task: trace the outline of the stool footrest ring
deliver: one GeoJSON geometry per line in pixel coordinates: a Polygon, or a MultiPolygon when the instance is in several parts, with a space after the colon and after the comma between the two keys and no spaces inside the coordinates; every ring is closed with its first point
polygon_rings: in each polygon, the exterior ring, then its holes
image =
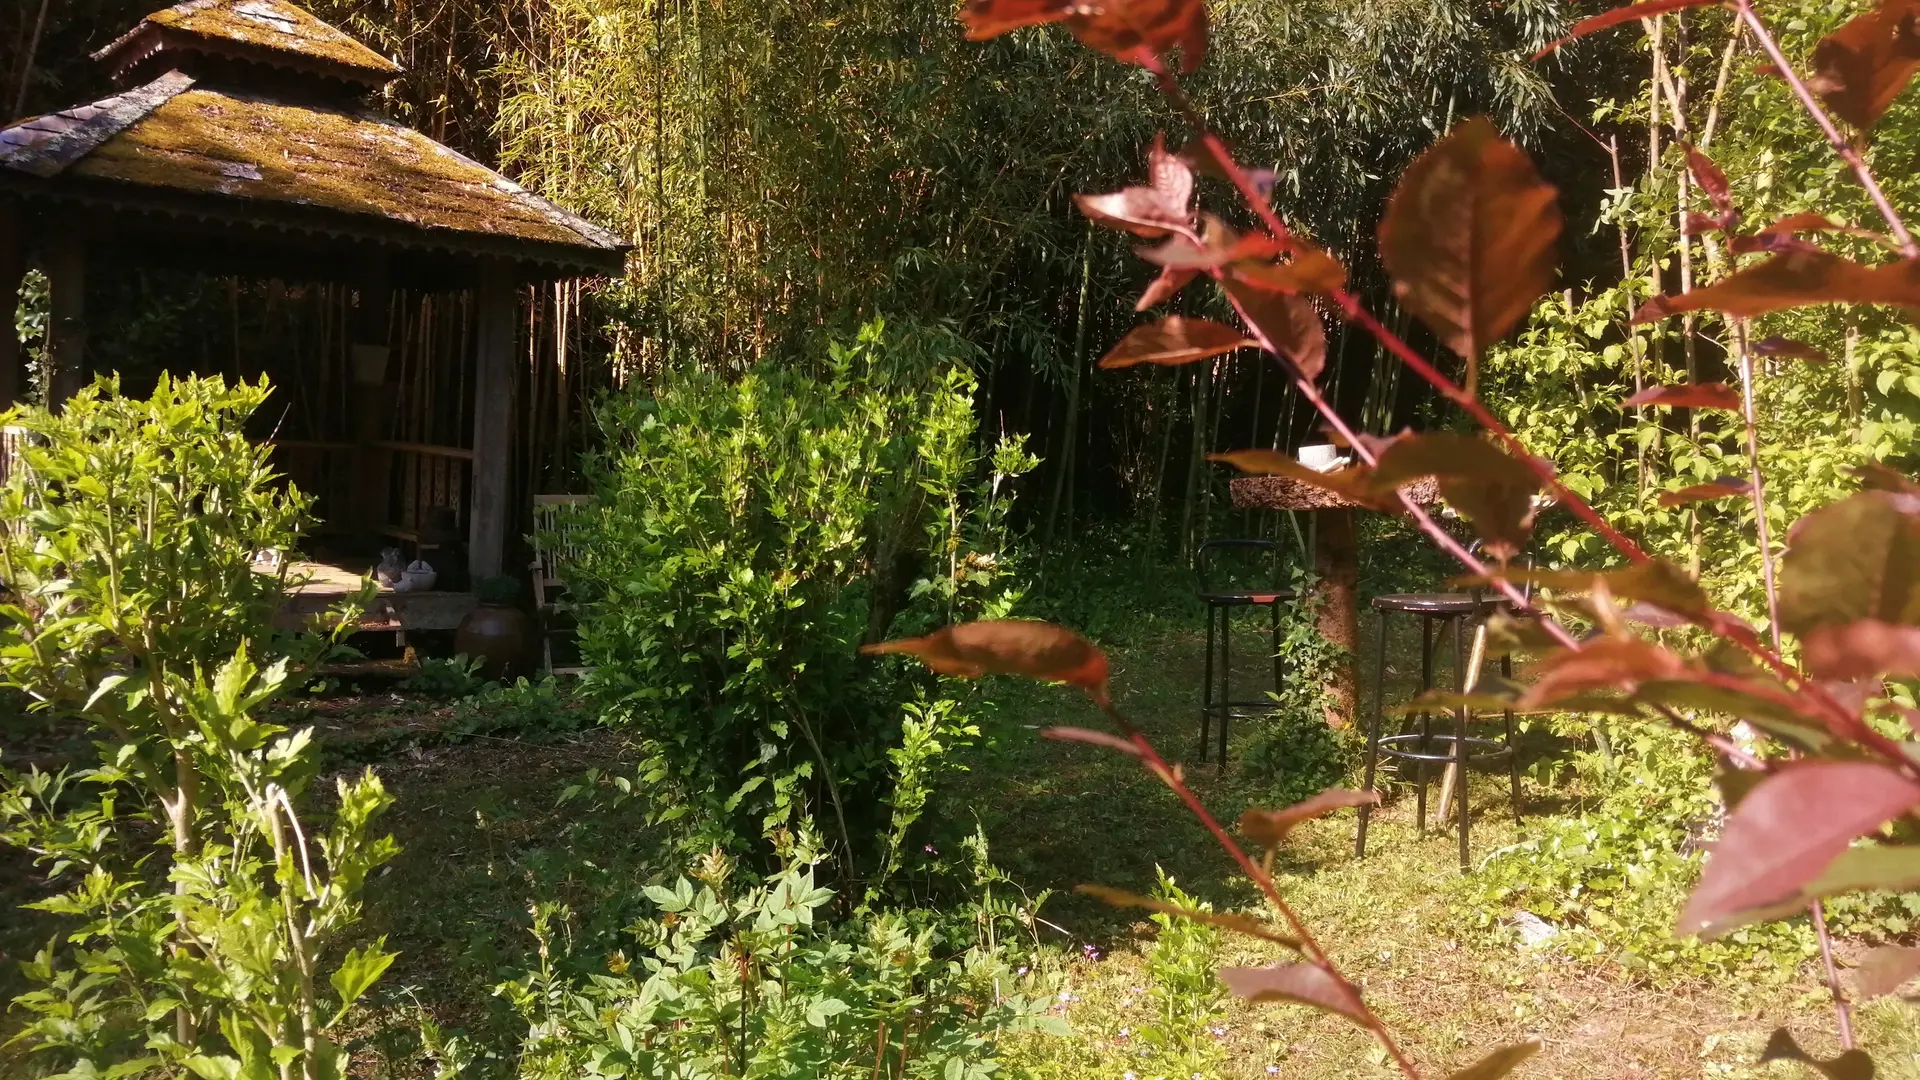
{"type": "Polygon", "coordinates": [[[1512,754],[1512,748],[1495,739],[1469,736],[1462,740],[1457,734],[1436,732],[1426,736],[1416,733],[1387,736],[1378,740],[1380,754],[1402,759],[1439,762],[1452,762],[1456,757],[1450,745],[1463,740],[1467,746],[1467,759],[1469,763],[1504,758],[1512,754]],[[1398,743],[1446,743],[1450,749],[1439,753],[1400,749],[1398,743]]]}

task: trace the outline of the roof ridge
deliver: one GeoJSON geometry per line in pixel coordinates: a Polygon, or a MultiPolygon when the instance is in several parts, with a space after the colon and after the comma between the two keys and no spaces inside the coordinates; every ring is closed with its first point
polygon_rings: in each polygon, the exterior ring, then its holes
{"type": "MultiPolygon", "coordinates": [[[[173,70],[140,87],[98,100],[88,107],[97,110],[50,137],[9,144],[2,136],[49,118],[42,116],[0,131],[0,165],[47,179],[58,174],[195,83],[189,75],[173,70]]],[[[63,118],[80,110],[72,109],[49,115],[63,118]]]]}
{"type": "Polygon", "coordinates": [[[354,36],[289,0],[186,0],[150,13],[127,31],[92,55],[95,60],[106,61],[148,31],[173,33],[214,45],[289,55],[391,78],[401,73],[401,67],[354,36]]]}

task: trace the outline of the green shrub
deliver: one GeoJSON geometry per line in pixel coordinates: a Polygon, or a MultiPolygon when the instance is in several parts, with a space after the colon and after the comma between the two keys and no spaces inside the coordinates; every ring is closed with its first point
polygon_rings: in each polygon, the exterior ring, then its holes
{"type": "Polygon", "coordinates": [[[572,1080],[577,1077],[770,1077],[817,1078],[930,1077],[977,1080],[996,1072],[995,1049],[999,1034],[1045,1024],[1045,1001],[1009,992],[1019,980],[993,951],[977,947],[952,960],[936,957],[934,928],[914,930],[900,915],[870,916],[831,926],[816,915],[833,897],[806,866],[794,864],[762,884],[738,889],[730,860],[716,852],[701,860],[695,877],[645,890],[660,914],[628,927],[642,948],[636,959],[615,952],[605,973],[569,981],[559,969],[553,921],[570,915],[564,907],[537,904],[533,913],[541,967],[498,990],[531,1025],[518,1072],[527,1080],[572,1080]]]}
{"type": "Polygon", "coordinates": [[[247,441],[244,423],[267,397],[267,386],[162,378],[150,400],[127,399],[105,380],[73,397],[58,416],[36,409],[7,416],[31,432],[22,463],[0,495],[0,574],[9,593],[0,608],[0,684],[24,692],[46,715],[87,725],[100,755],[94,768],[0,773],[0,841],[32,854],[52,893],[30,906],[63,919],[63,931],[22,968],[35,988],[15,1000],[28,1021],[18,1036],[39,1066],[71,1076],[168,1074],[330,1080],[345,1074],[346,1055],[327,1035],[394,958],[377,942],[341,952],[343,932],[357,920],[364,878],[397,850],[370,825],[391,800],[375,776],[335,782],[338,807],[325,830],[296,809],[319,764],[309,730],[294,732],[253,718],[288,685],[288,655],[261,669],[253,659],[286,647],[311,662],[328,641],[275,639],[270,625],[285,583],[254,568],[256,551],[291,547],[309,504],[270,472],[267,449],[247,441]]]}
{"type": "Polygon", "coordinates": [[[1356,725],[1335,729],[1329,722],[1329,677],[1347,654],[1318,631],[1318,582],[1309,570],[1295,568],[1289,586],[1305,599],[1281,608],[1279,659],[1285,678],[1273,696],[1274,710],[1251,726],[1252,735],[1243,759],[1246,773],[1264,787],[1261,800],[1270,805],[1286,807],[1345,781],[1355,762],[1360,728],[1356,725]]]}
{"type": "MultiPolygon", "coordinates": [[[[1147,995],[1154,1019],[1138,1032],[1146,1066],[1164,1068],[1174,1075],[1212,1075],[1223,1061],[1223,1053],[1209,1028],[1224,1016],[1227,993],[1217,974],[1223,934],[1214,926],[1162,912],[1149,916],[1158,928],[1158,936],[1145,961],[1151,983],[1147,995]]],[[[1184,910],[1212,912],[1212,904],[1198,900],[1181,890],[1173,879],[1156,866],[1157,880],[1156,896],[1184,910]]]]}
{"type": "Polygon", "coordinates": [[[1740,972],[1765,981],[1783,981],[1815,950],[1814,938],[1803,922],[1755,924],[1710,942],[1673,933],[1680,911],[1699,876],[1706,845],[1717,834],[1723,810],[1712,782],[1713,756],[1681,732],[1640,724],[1617,738],[1611,755],[1576,753],[1576,767],[1601,795],[1583,813],[1529,824],[1530,839],[1486,855],[1479,872],[1460,879],[1469,919],[1484,929],[1502,932],[1523,911],[1551,925],[1557,932],[1545,944],[1567,954],[1614,959],[1631,973],[1657,983],[1740,972]]]}
{"type": "Polygon", "coordinates": [[[650,391],[632,390],[607,399],[598,416],[608,447],[590,466],[597,501],[573,521],[581,648],[594,670],[587,685],[644,738],[651,754],[641,776],[660,790],[661,820],[683,819],[699,848],[716,841],[738,852],[762,834],[817,827],[851,855],[850,872],[889,871],[924,798],[924,780],[955,741],[971,737],[968,709],[942,704],[945,688],[911,665],[860,658],[858,645],[960,619],[1004,615],[1017,597],[1004,523],[1014,477],[1036,464],[1014,441],[990,454],[981,484],[971,401],[974,384],[950,335],[887,333],[877,321],[808,370],[762,363],[734,382],[706,372],[667,373],[650,391]]]}

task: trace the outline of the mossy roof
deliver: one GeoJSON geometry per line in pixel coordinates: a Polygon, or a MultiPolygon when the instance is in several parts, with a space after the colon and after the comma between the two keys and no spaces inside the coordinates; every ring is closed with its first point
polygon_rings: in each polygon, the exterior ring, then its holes
{"type": "Polygon", "coordinates": [[[275,55],[303,67],[336,68],[342,77],[352,79],[372,76],[376,85],[400,74],[402,68],[352,37],[293,4],[278,0],[189,0],[149,15],[136,27],[95,54],[96,58],[114,62],[123,51],[168,47],[154,38],[153,30],[170,32],[174,43],[198,44],[223,52],[239,51],[260,59],[272,59],[275,55]]]}
{"type": "Polygon", "coordinates": [[[602,269],[617,269],[626,246],[617,237],[404,125],[368,111],[201,87],[177,71],[140,88],[0,131],[0,174],[11,168],[57,186],[87,186],[90,191],[145,192],[220,201],[228,210],[243,206],[245,215],[267,221],[278,209],[399,225],[432,247],[435,239],[486,238],[573,249],[575,259],[602,269]]]}

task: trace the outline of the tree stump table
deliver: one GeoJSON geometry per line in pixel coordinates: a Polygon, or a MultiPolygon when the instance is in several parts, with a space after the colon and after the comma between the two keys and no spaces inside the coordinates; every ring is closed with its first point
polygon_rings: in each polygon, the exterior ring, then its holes
{"type": "MultiPolygon", "coordinates": [[[[1358,549],[1354,511],[1358,505],[1328,490],[1284,476],[1250,476],[1231,480],[1231,502],[1235,508],[1302,511],[1314,513],[1313,567],[1317,577],[1318,628],[1323,637],[1346,652],[1343,661],[1336,667],[1327,688],[1332,700],[1327,721],[1337,727],[1354,721],[1357,700],[1358,640],[1358,549]]],[[[1438,502],[1437,484],[1429,477],[1401,489],[1423,507],[1438,502]]]]}

